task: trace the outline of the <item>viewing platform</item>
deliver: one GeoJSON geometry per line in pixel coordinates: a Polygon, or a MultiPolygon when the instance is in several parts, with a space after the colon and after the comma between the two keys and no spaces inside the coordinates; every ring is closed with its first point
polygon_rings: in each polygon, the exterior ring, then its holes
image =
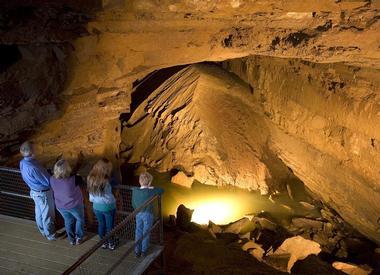
{"type": "MultiPolygon", "coordinates": [[[[88,239],[80,245],[75,246],[71,246],[68,242],[66,238],[55,241],[49,241],[42,236],[38,231],[35,222],[18,218],[0,215],[0,274],[62,274],[69,267],[76,262],[77,259],[86,252],[99,241],[97,236],[92,233],[88,233],[88,239]]],[[[106,249],[99,249],[96,256],[89,259],[86,263],[85,269],[92,274],[105,274],[110,267],[133,245],[132,241],[122,244],[113,251],[106,249]]],[[[159,256],[164,247],[157,245],[152,245],[148,255],[144,258],[136,258],[133,253],[129,253],[111,274],[140,274],[149,267],[152,262],[159,256]]],[[[78,274],[87,273],[77,269],[73,274],[78,274]]]]}
{"type": "MultiPolygon", "coordinates": [[[[134,210],[131,206],[131,187],[124,185],[118,185],[114,191],[118,200],[118,205],[115,228],[110,232],[108,237],[114,239],[116,243],[116,249],[112,250],[100,248],[106,239],[100,240],[96,234],[91,232],[96,224],[92,223],[92,230],[88,231],[83,243],[74,246],[70,245],[65,235],[64,228],[58,229],[58,237],[56,241],[49,241],[40,234],[34,221],[34,204],[29,195],[29,191],[23,182],[18,169],[0,167],[0,274],[134,274],[141,274],[158,259],[160,263],[160,271],[163,267],[163,233],[161,207],[161,197],[157,195],[144,203],[140,208],[134,210]],[[149,232],[151,240],[147,256],[138,258],[134,256],[135,236],[135,216],[149,204],[156,210],[154,223],[149,232]]],[[[91,212],[91,205],[86,205],[87,212],[91,212]]],[[[90,221],[86,220],[86,225],[91,225],[90,221]]],[[[138,240],[138,243],[143,239],[146,235],[138,240]]]]}

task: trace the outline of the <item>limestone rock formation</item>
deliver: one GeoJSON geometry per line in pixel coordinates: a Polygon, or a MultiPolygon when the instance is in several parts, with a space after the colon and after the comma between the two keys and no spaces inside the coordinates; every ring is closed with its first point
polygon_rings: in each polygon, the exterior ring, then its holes
{"type": "Polygon", "coordinates": [[[320,253],[321,249],[319,244],[313,241],[307,240],[300,236],[296,236],[285,240],[283,243],[273,254],[274,255],[290,254],[290,258],[287,267],[287,271],[290,273],[293,266],[296,261],[304,259],[308,256],[312,254],[317,255],[320,253]]]}
{"type": "MultiPolygon", "coordinates": [[[[44,163],[49,163],[62,153],[74,158],[81,150],[87,159],[104,155],[116,161],[119,153],[120,131],[119,116],[130,111],[132,83],[155,70],[172,66],[207,61],[221,61],[249,56],[257,56],[231,63],[227,66],[253,87],[253,100],[259,101],[253,111],[266,116],[259,121],[266,121],[263,131],[269,133],[270,139],[266,151],[278,156],[307,186],[317,197],[340,213],[343,218],[373,240],[380,244],[379,146],[378,105],[380,55],[379,46],[380,26],[379,1],[342,1],[324,0],[309,2],[296,0],[284,1],[271,0],[243,1],[198,0],[67,1],[26,1],[16,0],[0,2],[0,50],[7,55],[8,49],[16,49],[14,62],[0,64],[0,70],[0,163],[9,165],[18,162],[17,147],[25,138],[33,138],[39,145],[38,150],[44,163]],[[83,12],[75,13],[62,3],[76,9],[88,6],[97,9],[95,13],[83,12]],[[45,2],[57,5],[46,7],[45,2]],[[21,67],[21,71],[16,74],[15,69],[21,67]]],[[[212,170],[202,166],[193,171],[190,159],[184,169],[189,177],[196,171],[205,183],[212,170]]],[[[262,181],[267,169],[259,165],[260,176],[252,187],[266,189],[262,181]]],[[[259,149],[249,161],[262,160],[259,149]]],[[[218,152],[217,165],[221,164],[224,156],[218,152]]],[[[254,123],[245,119],[240,120],[245,123],[254,123]]]]}
{"type": "Polygon", "coordinates": [[[367,269],[362,268],[354,264],[350,264],[341,262],[335,262],[331,265],[338,270],[340,270],[347,274],[352,275],[366,275],[371,273],[372,271],[371,269],[367,267],[367,269]]]}
{"type": "Polygon", "coordinates": [[[279,159],[275,158],[273,154],[266,146],[268,131],[252,100],[249,87],[230,74],[215,66],[205,65],[193,65],[184,69],[165,82],[142,103],[131,117],[123,131],[122,136],[125,148],[131,148],[121,155],[132,163],[141,162],[160,171],[169,171],[177,167],[193,177],[193,179],[205,184],[222,186],[231,185],[252,190],[258,190],[263,194],[278,189],[281,181],[290,176],[288,170],[279,159]]]}
{"type": "Polygon", "coordinates": [[[247,81],[254,89],[253,95],[260,104],[263,113],[271,123],[271,141],[270,146],[283,161],[305,184],[313,193],[317,197],[334,209],[347,221],[373,240],[380,242],[380,176],[378,168],[380,164],[378,140],[380,139],[379,124],[379,90],[380,86],[378,69],[357,67],[345,64],[318,64],[297,60],[276,59],[261,57],[255,57],[228,62],[224,65],[247,81]]]}
{"type": "Polygon", "coordinates": [[[60,109],[59,95],[63,87],[66,76],[66,49],[63,45],[49,46],[30,46],[4,45],[0,47],[2,62],[0,69],[0,162],[4,162],[8,156],[18,152],[20,141],[37,131],[40,124],[58,117],[63,112],[60,109]]]}

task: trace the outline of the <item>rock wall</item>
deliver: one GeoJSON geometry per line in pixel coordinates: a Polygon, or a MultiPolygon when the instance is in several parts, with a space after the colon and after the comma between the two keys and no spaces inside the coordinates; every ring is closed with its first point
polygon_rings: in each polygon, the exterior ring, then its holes
{"type": "Polygon", "coordinates": [[[165,82],[156,90],[139,106],[123,129],[121,146],[123,150],[122,157],[128,162],[141,164],[165,172],[175,169],[180,170],[188,176],[186,182],[196,180],[204,184],[221,186],[232,185],[242,188],[260,191],[261,194],[267,194],[283,188],[282,183],[292,176],[287,168],[267,146],[269,133],[262,116],[261,112],[256,113],[257,109],[252,97],[249,87],[237,78],[214,65],[197,64],[188,67],[180,71],[165,82]]]}
{"type": "Polygon", "coordinates": [[[0,48],[2,55],[9,62],[3,62],[0,72],[0,162],[6,161],[8,156],[18,152],[20,141],[26,138],[31,134],[35,133],[40,124],[47,121],[58,117],[62,112],[59,107],[59,95],[64,86],[64,82],[66,78],[65,49],[65,45],[38,46],[40,45],[28,46],[7,45],[0,48]]]}
{"type": "Polygon", "coordinates": [[[316,196],[339,212],[343,218],[363,233],[379,243],[380,237],[380,179],[379,170],[380,162],[378,141],[380,137],[379,124],[380,105],[379,88],[379,69],[355,67],[340,63],[332,64],[319,64],[296,60],[291,60],[262,57],[252,57],[244,59],[226,62],[224,66],[250,83],[254,90],[253,95],[260,104],[263,112],[270,122],[269,127],[271,134],[271,147],[316,196]]]}
{"type": "MultiPolygon", "coordinates": [[[[35,139],[41,146],[39,150],[44,162],[52,162],[61,152],[74,158],[81,150],[88,158],[104,154],[115,159],[118,151],[119,130],[115,130],[119,114],[129,112],[130,94],[133,82],[153,71],[161,68],[204,61],[218,61],[255,54],[293,58],[298,57],[311,61],[324,62],[344,61],[362,66],[379,66],[378,40],[379,36],[379,3],[323,0],[312,4],[303,4],[298,1],[222,1],[168,0],[158,2],[154,0],[115,1],[70,1],[66,3],[52,1],[18,1],[1,4],[0,25],[0,43],[7,45],[39,45],[47,48],[64,44],[70,48],[65,61],[67,74],[64,86],[59,93],[59,100],[64,103],[58,107],[64,115],[58,120],[53,120],[36,128],[33,123],[28,124],[35,134],[22,135],[17,130],[11,138],[20,135],[12,144],[12,150],[8,151],[9,144],[1,145],[3,160],[8,163],[16,163],[18,157],[7,159],[15,153],[15,148],[27,137],[35,139]]],[[[9,137],[9,131],[1,134],[9,137]]],[[[38,55],[32,55],[37,61],[38,55]]],[[[54,91],[51,98],[55,97],[54,91]]]]}
{"type": "Polygon", "coordinates": [[[378,1],[342,1],[322,0],[311,4],[298,1],[240,1],[152,0],[114,1],[96,1],[97,13],[75,12],[62,6],[62,1],[48,1],[55,6],[46,6],[43,1],[36,1],[39,6],[35,9],[14,6],[18,10],[10,12],[2,7],[8,5],[1,2],[0,23],[0,44],[29,49],[29,65],[23,56],[0,72],[2,106],[11,106],[12,113],[1,113],[1,163],[16,164],[19,157],[14,153],[24,138],[33,138],[39,145],[38,149],[43,162],[51,163],[62,153],[74,159],[81,150],[87,159],[103,155],[117,160],[120,140],[119,114],[129,112],[132,83],[155,70],[176,65],[210,61],[219,61],[253,55],[290,58],[287,60],[273,61],[278,67],[271,66],[271,61],[265,61],[266,66],[249,66],[249,70],[259,70],[262,74],[247,74],[248,68],[238,66],[235,71],[251,82],[254,89],[270,90],[261,100],[265,113],[275,126],[268,127],[273,130],[273,148],[288,166],[314,191],[338,210],[348,220],[368,236],[379,242],[378,181],[376,166],[378,162],[377,146],[378,134],[376,126],[379,57],[380,15],[378,1]],[[64,44],[69,48],[64,51],[64,62],[60,61],[61,54],[57,54],[64,44]],[[327,63],[322,65],[291,60],[301,58],[310,62],[327,63]],[[13,70],[14,66],[21,66],[20,71],[31,68],[20,74],[13,70]],[[43,95],[43,102],[36,107],[39,95],[43,95]],[[284,90],[278,88],[286,84],[290,87],[284,90]],[[293,84],[288,83],[290,78],[296,78],[293,84]],[[23,112],[22,119],[15,109],[23,112]],[[273,91],[287,91],[277,95],[273,91]],[[26,88],[20,88],[22,83],[27,83],[26,88]],[[48,54],[41,56],[40,50],[48,54]],[[346,65],[335,64],[344,61],[346,65]],[[254,84],[252,75],[257,77],[254,84]]]}

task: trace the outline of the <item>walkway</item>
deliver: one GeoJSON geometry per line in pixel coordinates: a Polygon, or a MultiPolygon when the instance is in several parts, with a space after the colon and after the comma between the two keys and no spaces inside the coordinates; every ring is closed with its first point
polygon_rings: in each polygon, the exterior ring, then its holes
{"type": "MultiPolygon", "coordinates": [[[[0,274],[60,274],[70,266],[82,255],[98,242],[98,237],[91,233],[88,240],[78,246],[70,246],[66,238],[50,242],[41,236],[36,227],[33,221],[0,215],[0,274]]],[[[83,266],[74,273],[98,274],[103,274],[124,254],[126,250],[132,246],[131,241],[121,245],[114,251],[99,249],[95,256],[88,259],[83,266]]],[[[159,256],[163,249],[163,247],[156,245],[152,245],[150,252],[147,257],[138,259],[134,257],[133,253],[129,254],[111,274],[141,274],[159,256]]]]}

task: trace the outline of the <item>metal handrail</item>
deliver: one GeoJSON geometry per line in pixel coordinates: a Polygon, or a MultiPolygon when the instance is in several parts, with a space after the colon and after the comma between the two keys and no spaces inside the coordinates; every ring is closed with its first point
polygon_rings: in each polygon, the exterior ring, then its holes
{"type": "MultiPolygon", "coordinates": [[[[116,236],[132,222],[136,215],[149,205],[154,203],[156,199],[159,213],[156,217],[150,230],[144,234],[140,239],[133,242],[133,246],[127,249],[124,253],[110,268],[107,273],[108,274],[114,270],[132,250],[139,243],[149,234],[157,230],[159,238],[159,244],[163,245],[163,227],[161,203],[161,195],[155,195],[144,203],[138,208],[132,211],[132,206],[129,204],[131,199],[128,199],[126,211],[124,209],[126,204],[115,212],[120,216],[118,217],[124,217],[119,224],[106,236],[92,247],[75,262],[75,263],[65,270],[63,274],[69,274],[75,270],[101,247],[107,240],[116,236]]],[[[0,167],[0,171],[5,175],[4,182],[5,185],[0,184],[0,195],[5,197],[9,200],[22,200],[22,203],[34,210],[31,198],[27,194],[24,189],[27,188],[21,177],[21,173],[19,169],[15,168],[5,167],[0,167]],[[7,186],[9,177],[10,180],[15,179],[18,184],[22,184],[22,188],[1,188],[7,186]],[[19,193],[18,191],[24,191],[19,193]]],[[[130,193],[136,186],[118,185],[113,187],[114,189],[119,190],[121,194],[125,193],[129,195],[123,197],[123,199],[128,198],[130,193]]],[[[8,215],[20,216],[20,212],[17,208],[7,209],[3,211],[7,211],[8,215]]]]}
{"type": "Polygon", "coordinates": [[[20,173],[20,170],[18,168],[14,168],[8,167],[0,166],[0,170],[2,170],[10,172],[15,172],[20,173]]]}
{"type": "MultiPolygon", "coordinates": [[[[72,272],[77,268],[87,259],[93,254],[110,238],[114,235],[121,229],[131,220],[143,209],[150,204],[156,199],[160,200],[161,195],[155,195],[139,207],[136,209],[125,218],[113,229],[101,240],[97,243],[84,254],[73,264],[62,273],[65,275],[69,274],[72,272]]],[[[141,238],[142,240],[145,236],[145,235],[141,238]]],[[[141,240],[138,240],[138,241],[134,243],[137,243],[141,240]]],[[[160,212],[160,216],[162,216],[161,214],[160,212]]],[[[127,251],[128,253],[131,251],[127,251]]]]}
{"type": "Polygon", "coordinates": [[[154,229],[160,224],[160,220],[156,220],[154,224],[152,226],[149,231],[148,231],[144,234],[143,235],[139,240],[135,241],[134,240],[134,245],[130,248],[120,257],[119,258],[117,262],[113,264],[113,266],[107,271],[106,275],[111,274],[112,272],[124,259],[134,248],[134,246],[142,242],[143,239],[150,234],[153,230],[154,229]]]}

